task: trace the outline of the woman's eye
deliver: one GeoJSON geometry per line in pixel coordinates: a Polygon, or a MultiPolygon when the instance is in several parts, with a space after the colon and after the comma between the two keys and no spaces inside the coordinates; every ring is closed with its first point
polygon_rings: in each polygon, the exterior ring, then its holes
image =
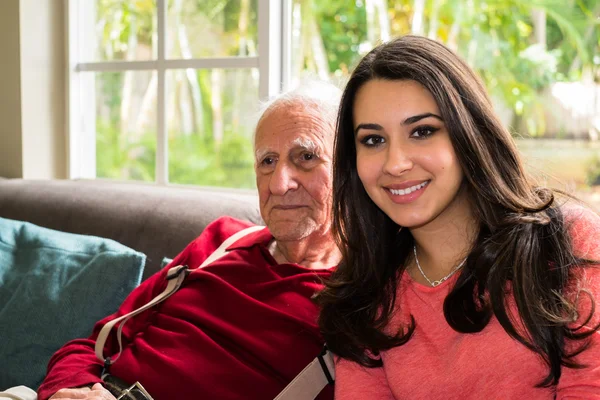
{"type": "Polygon", "coordinates": [[[424,126],[416,128],[413,132],[412,131],[411,137],[420,138],[424,138],[430,136],[438,130],[438,128],[436,128],[428,126],[424,126]]]}
{"type": "Polygon", "coordinates": [[[369,135],[360,140],[360,142],[368,147],[372,147],[377,146],[383,143],[385,143],[385,139],[383,137],[374,135],[369,135]]]}

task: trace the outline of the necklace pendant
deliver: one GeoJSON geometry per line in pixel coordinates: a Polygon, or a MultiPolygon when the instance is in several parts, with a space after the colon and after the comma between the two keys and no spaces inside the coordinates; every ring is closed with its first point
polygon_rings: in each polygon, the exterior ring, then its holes
{"type": "Polygon", "coordinates": [[[416,243],[413,248],[413,252],[416,264],[421,274],[427,281],[432,287],[435,287],[446,281],[448,279],[462,267],[466,261],[467,258],[463,259],[463,261],[448,274],[444,277],[438,280],[431,281],[427,276],[422,269],[420,265],[419,260],[417,254],[416,243]]]}

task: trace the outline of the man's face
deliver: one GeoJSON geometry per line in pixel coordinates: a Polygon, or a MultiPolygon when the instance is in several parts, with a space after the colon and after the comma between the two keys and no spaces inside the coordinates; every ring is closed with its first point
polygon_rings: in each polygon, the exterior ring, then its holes
{"type": "Polygon", "coordinates": [[[323,120],[317,112],[309,107],[282,105],[268,111],[259,122],[256,132],[255,145],[255,167],[261,215],[272,234],[279,241],[293,241],[305,239],[314,233],[319,234],[326,234],[330,228],[332,173],[331,167],[334,127],[323,120]]]}

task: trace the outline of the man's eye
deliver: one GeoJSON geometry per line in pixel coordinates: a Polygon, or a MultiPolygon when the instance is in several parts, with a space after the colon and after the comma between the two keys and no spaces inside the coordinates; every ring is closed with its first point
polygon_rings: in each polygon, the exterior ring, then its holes
{"type": "Polygon", "coordinates": [[[385,143],[385,139],[383,137],[375,135],[369,135],[360,140],[360,143],[368,147],[374,147],[379,145],[383,143],[385,143]]]}
{"type": "Polygon", "coordinates": [[[275,160],[273,157],[265,157],[261,162],[262,165],[270,165],[274,164],[275,160]]]}
{"type": "Polygon", "coordinates": [[[317,157],[316,154],[312,153],[304,153],[301,155],[301,159],[304,161],[310,161],[316,158],[317,157]]]}

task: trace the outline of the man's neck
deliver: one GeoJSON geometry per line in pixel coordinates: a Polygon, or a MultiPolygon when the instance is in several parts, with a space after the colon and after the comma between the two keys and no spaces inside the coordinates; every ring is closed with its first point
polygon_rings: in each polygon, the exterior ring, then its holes
{"type": "Polygon", "coordinates": [[[278,263],[295,263],[311,269],[318,269],[329,268],[337,265],[341,259],[341,254],[335,243],[331,237],[329,236],[317,239],[313,238],[308,238],[298,241],[278,241],[274,239],[269,246],[269,251],[278,263]]]}

